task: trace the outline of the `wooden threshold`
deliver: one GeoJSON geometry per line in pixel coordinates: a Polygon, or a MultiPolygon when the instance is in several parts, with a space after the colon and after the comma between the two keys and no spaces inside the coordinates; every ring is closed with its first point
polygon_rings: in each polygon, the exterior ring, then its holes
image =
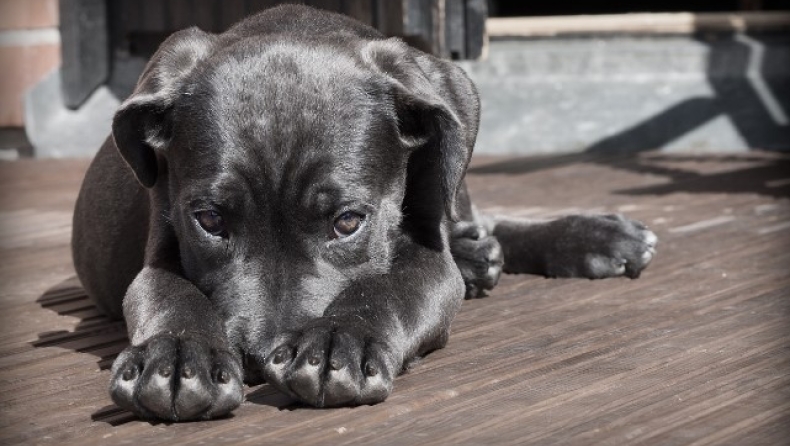
{"type": "Polygon", "coordinates": [[[681,35],[687,35],[702,32],[773,32],[790,31],[790,11],[775,12],[743,12],[697,13],[684,12],[676,13],[641,13],[597,15],[490,18],[485,22],[488,36],[494,38],[521,37],[543,37],[569,35],[610,34],[681,35]]]}

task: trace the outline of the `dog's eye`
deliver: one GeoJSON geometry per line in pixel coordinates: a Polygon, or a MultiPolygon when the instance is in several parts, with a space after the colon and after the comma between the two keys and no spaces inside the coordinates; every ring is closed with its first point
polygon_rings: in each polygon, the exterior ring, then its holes
{"type": "Polygon", "coordinates": [[[210,210],[200,211],[195,213],[195,217],[202,228],[207,232],[215,236],[220,236],[224,234],[225,230],[225,226],[223,218],[218,212],[210,210]]]}
{"type": "Polygon", "coordinates": [[[334,222],[334,233],[340,238],[347,237],[355,233],[361,226],[365,218],[365,216],[352,211],[347,211],[340,215],[334,222]]]}

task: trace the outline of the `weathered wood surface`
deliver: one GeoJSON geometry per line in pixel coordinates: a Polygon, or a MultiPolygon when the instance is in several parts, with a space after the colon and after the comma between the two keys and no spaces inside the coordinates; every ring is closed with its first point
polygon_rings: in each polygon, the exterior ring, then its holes
{"type": "Polygon", "coordinates": [[[525,217],[555,215],[582,210],[626,213],[647,223],[660,237],[658,256],[639,280],[553,280],[524,276],[506,276],[490,298],[466,302],[454,325],[450,344],[397,379],[395,392],[384,404],[348,409],[316,410],[297,406],[265,385],[249,390],[244,404],[228,419],[172,425],[142,422],[112,405],[107,395],[108,365],[126,343],[123,324],[106,321],[87,300],[74,278],[69,252],[71,210],[86,163],[82,161],[25,161],[0,164],[0,444],[147,444],[151,443],[356,444],[787,444],[790,433],[790,157],[755,152],[736,156],[684,156],[655,154],[608,158],[580,155],[541,159],[478,159],[468,177],[472,193],[483,210],[525,217]]]}

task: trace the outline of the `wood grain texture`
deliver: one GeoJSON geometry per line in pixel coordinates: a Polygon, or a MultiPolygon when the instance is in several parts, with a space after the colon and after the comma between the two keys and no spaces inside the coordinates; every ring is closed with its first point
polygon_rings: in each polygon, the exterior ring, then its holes
{"type": "Polygon", "coordinates": [[[171,425],[143,422],[111,404],[107,392],[110,362],[127,344],[124,324],[106,320],[90,303],[75,278],[69,251],[71,212],[86,161],[23,161],[0,165],[0,444],[119,444],[123,443],[216,444],[721,444],[786,444],[790,434],[790,205],[790,157],[754,152],[735,156],[645,154],[637,156],[572,155],[547,158],[477,158],[467,176],[473,197],[483,211],[525,217],[544,217],[579,211],[623,212],[648,224],[660,237],[658,256],[639,280],[551,280],[527,276],[506,276],[489,298],[466,302],[455,322],[448,347],[434,353],[397,379],[395,393],[382,405],[321,410],[300,407],[266,385],[248,389],[245,402],[229,419],[171,425]]]}

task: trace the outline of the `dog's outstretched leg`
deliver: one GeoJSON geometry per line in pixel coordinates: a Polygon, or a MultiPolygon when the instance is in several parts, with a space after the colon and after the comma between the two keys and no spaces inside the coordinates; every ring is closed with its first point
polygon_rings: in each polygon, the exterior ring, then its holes
{"type": "Polygon", "coordinates": [[[549,277],[582,277],[593,279],[622,276],[637,278],[654,257],[657,236],[640,222],[626,218],[618,214],[603,215],[572,215],[548,221],[517,220],[504,218],[490,218],[486,225],[501,244],[504,257],[504,272],[509,273],[526,273],[542,275],[549,277]]]}

